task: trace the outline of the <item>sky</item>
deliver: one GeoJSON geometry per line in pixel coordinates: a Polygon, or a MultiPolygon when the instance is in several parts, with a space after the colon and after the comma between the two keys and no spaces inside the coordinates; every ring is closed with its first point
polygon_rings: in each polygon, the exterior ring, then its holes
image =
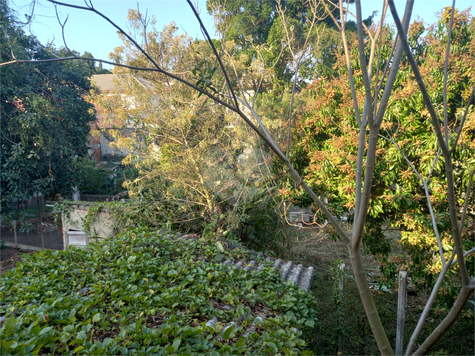
{"type": "MultiPolygon", "coordinates": [[[[107,59],[114,48],[122,44],[115,29],[105,20],[93,13],[65,7],[58,7],[58,13],[63,21],[68,18],[65,28],[65,36],[68,47],[81,53],[88,51],[96,58],[107,59]]],[[[174,20],[179,33],[186,33],[194,38],[203,38],[199,24],[189,6],[185,0],[138,0],[142,12],[147,10],[149,15],[155,15],[157,20],[156,27],[159,31],[174,20]]],[[[35,10],[35,17],[31,26],[25,29],[27,33],[31,33],[37,36],[41,43],[45,44],[51,41],[58,47],[64,46],[61,27],[58,23],[54,6],[43,0],[39,0],[35,10]]],[[[124,30],[128,30],[126,17],[129,9],[137,9],[137,1],[123,0],[93,0],[93,6],[119,25],[124,30]]],[[[15,9],[20,20],[25,20],[25,14],[30,13],[31,0],[11,0],[9,5],[15,9]]],[[[202,19],[210,34],[214,35],[213,18],[206,12],[206,0],[192,1],[198,5],[202,19]]],[[[64,0],[64,2],[84,6],[84,0],[64,0]]]]}
{"type": "MultiPolygon", "coordinates": [[[[108,55],[115,47],[120,46],[121,42],[114,28],[103,19],[94,14],[80,10],[63,7],[58,7],[59,16],[63,21],[68,17],[65,29],[65,35],[68,47],[82,53],[88,51],[96,58],[108,59],[108,55]]],[[[159,31],[173,20],[181,33],[186,32],[189,36],[203,39],[199,25],[190,8],[185,0],[140,0],[139,3],[141,12],[147,10],[149,15],[155,15],[157,20],[156,26],[159,31]]],[[[41,43],[45,44],[51,41],[58,47],[64,46],[62,38],[61,28],[58,23],[54,7],[44,0],[39,0],[35,9],[35,18],[27,31],[37,36],[41,43]]],[[[125,30],[127,30],[127,23],[126,18],[128,10],[137,8],[137,1],[125,0],[93,0],[93,4],[96,9],[102,12],[125,30]]],[[[415,0],[412,18],[415,19],[417,15],[426,23],[430,24],[436,21],[435,14],[446,6],[451,6],[452,0],[415,0]]],[[[214,29],[213,20],[206,10],[206,0],[192,0],[199,10],[203,21],[210,34],[214,38],[214,29]]],[[[10,0],[10,6],[16,10],[19,18],[24,21],[25,14],[30,13],[31,0],[10,0]]],[[[372,14],[374,10],[381,12],[382,0],[362,0],[362,10],[364,19],[372,14]]],[[[472,5],[472,12],[475,16],[474,0],[458,0],[455,5],[460,9],[465,9],[472,5]]],[[[396,0],[399,16],[403,14],[406,1],[396,0]]],[[[84,6],[84,0],[62,0],[69,3],[84,6]]],[[[354,6],[349,9],[355,11],[354,6]]]]}

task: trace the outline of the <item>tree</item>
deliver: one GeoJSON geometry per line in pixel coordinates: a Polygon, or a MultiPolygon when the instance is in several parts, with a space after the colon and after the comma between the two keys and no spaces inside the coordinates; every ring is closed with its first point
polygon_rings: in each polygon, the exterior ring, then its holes
{"type": "MultiPolygon", "coordinates": [[[[356,124],[358,129],[358,151],[356,161],[355,184],[354,222],[351,236],[346,233],[324,203],[302,178],[270,135],[257,114],[238,99],[222,61],[213,42],[204,28],[203,30],[224,75],[226,80],[228,94],[221,95],[208,90],[209,85],[202,86],[199,81],[195,84],[161,67],[157,61],[127,33],[120,30],[123,35],[141,51],[152,67],[142,67],[143,71],[153,71],[167,76],[185,84],[237,114],[257,133],[288,169],[290,174],[326,216],[342,240],[348,245],[353,269],[362,302],[374,335],[382,354],[393,354],[392,349],[378,315],[366,277],[360,251],[364,228],[370,205],[380,131],[404,52],[415,77],[431,120],[444,163],[445,176],[447,188],[446,195],[448,201],[454,251],[448,261],[443,260],[444,267],[439,277],[428,304],[429,308],[438,291],[438,283],[442,280],[457,256],[458,271],[461,282],[460,293],[447,316],[414,354],[426,353],[444,332],[453,324],[475,287],[475,278],[469,276],[462,243],[460,226],[464,226],[465,212],[459,219],[453,170],[453,149],[457,144],[473,99],[473,89],[459,120],[461,124],[449,133],[448,108],[447,99],[444,99],[443,120],[439,118],[421,76],[417,62],[407,40],[407,34],[412,8],[412,0],[407,3],[403,25],[395,9],[394,1],[388,1],[398,32],[398,43],[394,45],[394,49],[385,59],[388,64],[388,70],[382,73],[372,71],[374,62],[378,68],[382,59],[377,44],[382,33],[383,21],[380,22],[374,35],[364,29],[361,13],[361,2],[356,0],[358,44],[358,66],[361,71],[365,89],[363,97],[357,95],[353,74],[355,63],[352,63],[345,28],[346,24],[335,19],[335,23],[342,35],[342,41],[345,54],[356,124]],[[373,90],[371,83],[374,77],[382,81],[382,85],[373,90]],[[243,106],[252,114],[247,114],[243,106]]],[[[94,12],[109,21],[106,17],[95,9],[90,2],[84,6],[66,5],[78,9],[94,12]]],[[[339,5],[330,3],[329,13],[333,14],[333,8],[340,9],[340,18],[344,18],[345,9],[341,0],[339,5]]],[[[468,180],[463,210],[466,211],[471,188],[471,179],[468,180]]],[[[451,40],[455,12],[452,8],[448,36],[451,40]]],[[[444,77],[448,77],[448,55],[444,67],[444,77]]],[[[201,21],[190,1],[188,1],[194,11],[202,27],[201,21]]],[[[428,313],[424,312],[421,318],[422,324],[428,313]]],[[[446,85],[444,84],[443,96],[447,97],[446,85]]],[[[448,54],[450,49],[450,39],[447,44],[448,54]]],[[[61,5],[65,4],[52,0],[51,2],[61,5]]],[[[406,353],[411,353],[411,344],[406,353]]],[[[128,66],[134,69],[140,69],[135,66],[128,66]]],[[[421,329],[418,325],[415,334],[421,329]]]]}
{"type": "MultiPolygon", "coordinates": [[[[145,200],[152,224],[172,223],[174,227],[184,231],[200,231],[209,223],[221,229],[241,235],[255,236],[249,230],[253,229],[259,231],[260,235],[271,235],[272,229],[268,219],[262,219],[263,214],[272,209],[265,181],[258,172],[268,154],[252,148],[256,145],[255,139],[235,117],[206,97],[185,85],[158,73],[144,73],[117,68],[113,71],[119,76],[121,92],[116,95],[98,93],[90,97],[115,127],[110,132],[114,140],[113,145],[130,153],[123,162],[134,165],[140,172],[139,178],[127,183],[130,196],[145,200]]],[[[148,53],[163,67],[180,74],[189,81],[202,80],[201,85],[208,88],[221,87],[225,77],[214,75],[213,64],[206,61],[212,54],[206,42],[193,40],[185,35],[178,35],[176,26],[172,23],[159,32],[155,29],[152,17],[147,34],[142,33],[134,39],[149,48],[148,53]],[[212,77],[212,83],[206,83],[208,77],[212,77]]],[[[114,54],[116,60],[135,66],[144,66],[148,60],[129,42],[124,40],[124,46],[117,47],[114,54]]],[[[138,28],[145,19],[135,10],[130,10],[128,18],[130,28],[138,28]]]]}
{"type": "MultiPolygon", "coordinates": [[[[92,72],[81,60],[67,62],[25,63],[18,66],[0,66],[1,91],[0,96],[0,112],[2,132],[1,141],[1,170],[2,210],[10,206],[12,202],[27,199],[37,192],[46,195],[60,193],[70,195],[76,174],[74,162],[77,157],[87,154],[86,140],[90,129],[90,125],[95,119],[91,104],[85,101],[84,96],[90,88],[88,77],[92,72]]],[[[0,1],[0,21],[2,28],[0,35],[0,55],[3,63],[12,51],[22,58],[34,61],[65,55],[65,50],[57,50],[53,48],[45,48],[33,37],[27,36],[16,26],[14,16],[4,0],[0,1]],[[13,44],[12,48],[7,47],[9,43],[13,44]]]]}
{"type": "MultiPolygon", "coordinates": [[[[451,240],[450,219],[444,186],[445,182],[444,162],[437,158],[441,155],[430,122],[426,120],[429,113],[425,108],[422,96],[414,93],[417,83],[411,76],[411,66],[404,59],[396,77],[393,92],[380,133],[377,156],[385,159],[377,159],[368,216],[365,226],[364,241],[366,246],[373,254],[380,255],[383,263],[382,268],[390,264],[387,272],[406,268],[417,284],[434,286],[434,275],[438,275],[443,267],[440,254],[449,259],[454,246],[451,240]],[[401,229],[403,246],[413,252],[408,255],[400,257],[396,266],[391,261],[397,260],[391,253],[391,245],[383,236],[383,221],[401,229]]],[[[358,133],[355,126],[354,113],[344,53],[339,53],[337,62],[334,66],[335,73],[318,79],[310,86],[307,112],[295,127],[294,134],[299,140],[292,149],[295,164],[315,190],[327,198],[335,214],[347,214],[351,219],[355,200],[355,175],[358,147],[358,133]]],[[[464,102],[469,98],[473,83],[471,70],[475,65],[475,59],[471,50],[475,44],[475,24],[468,11],[455,14],[453,36],[449,65],[451,69],[451,76],[447,82],[449,127],[456,127],[464,102]]],[[[450,16],[447,8],[438,23],[425,29],[421,22],[414,22],[409,29],[408,39],[417,54],[418,64],[428,86],[433,87],[432,100],[436,106],[443,107],[443,93],[444,79],[442,75],[450,16]]],[[[453,153],[457,167],[456,171],[458,204],[462,207],[474,157],[469,153],[473,150],[474,138],[472,128],[474,119],[473,111],[468,113],[465,128],[453,153]]],[[[473,229],[473,217],[474,205],[469,203],[467,214],[473,213],[471,219],[466,219],[461,231],[464,248],[468,251],[474,247],[470,233],[473,229]]],[[[387,54],[391,51],[393,32],[388,26],[382,32],[381,53],[387,54]]],[[[364,95],[363,75],[359,72],[353,76],[358,95],[364,95]]],[[[358,59],[357,45],[358,38],[354,36],[348,39],[352,45],[351,60],[354,64],[358,59]]],[[[385,70],[382,62],[379,68],[373,65],[373,72],[385,70]]],[[[469,271],[473,265],[473,256],[468,256],[469,271]]]]}
{"type": "MultiPolygon", "coordinates": [[[[265,58],[266,66],[275,68],[273,84],[288,85],[295,74],[300,72],[301,76],[297,84],[306,85],[304,79],[309,80],[317,76],[322,67],[314,65],[317,61],[321,61],[324,55],[331,55],[332,51],[323,51],[319,44],[323,43],[329,47],[336,44],[339,40],[325,33],[326,41],[315,41],[317,34],[321,37],[325,29],[334,29],[334,23],[327,13],[322,1],[280,0],[251,1],[245,0],[231,1],[219,0],[207,0],[207,9],[209,14],[213,15],[217,29],[222,34],[221,41],[229,41],[235,44],[233,50],[237,56],[246,56],[246,64],[250,65],[252,61],[260,57],[259,48],[264,46],[269,50],[265,58]],[[303,51],[308,52],[304,61],[297,63],[295,54],[290,46],[297,52],[303,51]],[[307,42],[307,37],[311,37],[313,41],[307,42]],[[318,20],[318,29],[314,24],[318,20]]],[[[340,16],[338,9],[332,9],[332,15],[339,20],[340,16]]],[[[349,21],[349,27],[356,28],[353,22],[349,21]]],[[[364,23],[371,24],[371,16],[364,23]]],[[[325,62],[333,59],[325,58],[325,62]]],[[[354,4],[354,0],[349,1],[354,4]]]]}

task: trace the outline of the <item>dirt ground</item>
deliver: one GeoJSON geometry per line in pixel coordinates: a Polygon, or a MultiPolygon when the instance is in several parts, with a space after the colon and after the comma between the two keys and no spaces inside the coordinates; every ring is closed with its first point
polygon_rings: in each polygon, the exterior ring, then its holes
{"type": "Polygon", "coordinates": [[[2,248],[0,251],[0,277],[7,271],[13,268],[15,268],[18,263],[19,262],[23,261],[22,254],[31,254],[35,252],[30,250],[22,250],[14,248],[2,248]]]}
{"type": "MultiPolygon", "coordinates": [[[[306,266],[313,266],[319,269],[328,270],[333,267],[335,260],[340,259],[345,265],[345,271],[351,271],[351,267],[347,245],[340,241],[332,240],[330,233],[333,229],[329,226],[322,229],[313,227],[295,228],[290,228],[289,231],[291,238],[291,247],[290,256],[293,261],[302,263],[306,266]]],[[[370,275],[379,275],[379,266],[373,256],[367,254],[363,254],[363,261],[365,265],[366,272],[370,275]]],[[[343,229],[350,233],[351,225],[343,225],[343,229]]],[[[397,240],[398,236],[391,236],[392,239],[397,240]]]]}
{"type": "Polygon", "coordinates": [[[46,249],[63,250],[63,236],[61,231],[54,226],[53,221],[46,221],[42,222],[35,219],[30,221],[37,231],[28,233],[17,231],[17,237],[16,241],[19,245],[30,246],[31,249],[25,248],[19,249],[21,248],[12,247],[11,245],[15,243],[15,234],[11,226],[2,226],[0,232],[0,239],[2,242],[2,247],[0,250],[0,276],[10,269],[15,268],[19,262],[23,261],[22,254],[31,254],[35,252],[35,249],[46,249]],[[10,246],[3,246],[9,244],[10,246]]]}

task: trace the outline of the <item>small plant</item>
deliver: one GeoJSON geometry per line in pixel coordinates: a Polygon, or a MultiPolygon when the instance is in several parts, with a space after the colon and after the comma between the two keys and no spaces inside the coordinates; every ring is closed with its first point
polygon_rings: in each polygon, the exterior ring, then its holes
{"type": "Polygon", "coordinates": [[[335,321],[336,319],[335,334],[336,336],[334,341],[335,349],[337,350],[336,354],[340,354],[344,352],[343,349],[343,338],[345,334],[343,323],[345,310],[344,305],[344,281],[345,277],[344,270],[345,265],[341,259],[336,259],[331,270],[332,274],[332,278],[334,282],[333,287],[332,299],[335,305],[335,321]]]}
{"type": "Polygon", "coordinates": [[[35,232],[37,231],[37,228],[30,222],[26,220],[20,220],[20,227],[19,231],[22,233],[26,233],[35,232]]]}
{"type": "Polygon", "coordinates": [[[91,233],[96,236],[96,232],[91,232],[90,229],[91,224],[94,220],[96,216],[101,210],[101,206],[97,205],[90,205],[87,212],[86,216],[83,222],[84,230],[89,233],[91,233]]]}
{"type": "Polygon", "coordinates": [[[68,222],[70,218],[70,215],[73,209],[67,201],[64,201],[60,203],[55,203],[53,206],[53,210],[54,222],[56,226],[61,226],[62,222],[62,219],[66,219],[68,222]]]}
{"type": "Polygon", "coordinates": [[[0,249],[6,249],[10,248],[9,246],[5,245],[4,241],[2,240],[0,240],[0,249]]]}

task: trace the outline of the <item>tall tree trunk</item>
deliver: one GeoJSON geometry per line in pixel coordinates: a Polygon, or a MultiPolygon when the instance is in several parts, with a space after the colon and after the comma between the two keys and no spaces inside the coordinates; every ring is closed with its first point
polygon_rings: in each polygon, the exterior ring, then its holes
{"type": "Polygon", "coordinates": [[[42,197],[42,214],[43,212],[42,220],[45,221],[45,200],[43,194],[42,197]]]}

